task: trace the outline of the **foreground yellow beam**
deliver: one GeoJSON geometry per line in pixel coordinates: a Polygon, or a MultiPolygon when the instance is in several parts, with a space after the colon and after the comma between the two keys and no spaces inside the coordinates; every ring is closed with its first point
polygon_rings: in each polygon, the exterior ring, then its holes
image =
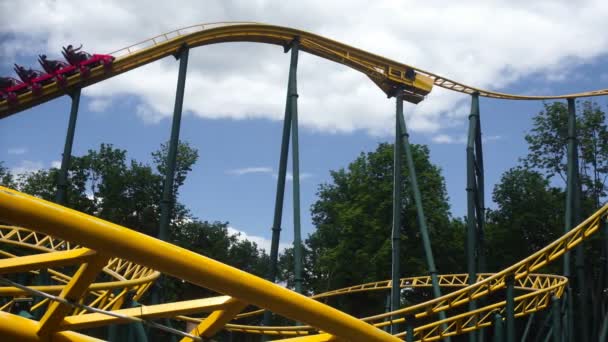
{"type": "MultiPolygon", "coordinates": [[[[248,305],[248,304],[232,299],[227,307],[221,310],[215,311],[201,322],[198,326],[191,331],[190,334],[196,336],[209,337],[213,336],[223,329],[223,327],[248,305]]],[[[179,342],[191,342],[194,340],[189,337],[185,337],[179,342]]]]}
{"type": "MultiPolygon", "coordinates": [[[[73,302],[78,302],[91,284],[110,259],[106,257],[97,255],[85,264],[81,265],[70,281],[60,293],[60,297],[73,302]]],[[[58,329],[59,324],[72,309],[69,305],[54,301],[49,304],[49,306],[40,321],[40,328],[38,332],[38,336],[47,336],[58,329]]]]}
{"type": "MultiPolygon", "coordinates": [[[[227,296],[214,297],[178,302],[147,306],[143,306],[111,311],[114,313],[126,316],[146,319],[169,318],[174,316],[216,311],[228,307],[232,298],[227,296]]],[[[84,329],[115,324],[130,323],[127,319],[105,315],[100,313],[91,313],[89,314],[70,316],[66,317],[60,325],[60,329],[65,330],[73,330],[84,329]]]]}
{"type": "Polygon", "coordinates": [[[42,339],[36,334],[40,326],[38,322],[19,316],[0,311],[0,337],[2,341],[36,342],[41,341],[64,342],[72,341],[73,342],[103,342],[102,340],[81,334],[67,331],[54,333],[48,338],[42,339]]]}
{"type": "Polygon", "coordinates": [[[272,311],[294,320],[307,323],[331,334],[350,341],[399,341],[399,339],[345,313],[265,280],[190,251],[114,224],[4,187],[0,187],[0,220],[21,226],[34,227],[38,231],[83,245],[108,255],[124,258],[217,292],[233,296],[243,301],[272,311]]]}
{"type": "Polygon", "coordinates": [[[87,259],[94,255],[94,251],[86,248],[80,248],[72,250],[53,252],[4,259],[0,259],[0,274],[7,274],[12,273],[27,272],[38,269],[62,266],[79,264],[79,262],[87,259]]]}

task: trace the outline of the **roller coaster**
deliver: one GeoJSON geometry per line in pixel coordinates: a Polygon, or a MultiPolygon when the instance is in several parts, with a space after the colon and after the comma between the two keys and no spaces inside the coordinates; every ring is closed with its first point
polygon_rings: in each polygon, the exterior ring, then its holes
{"type": "MultiPolygon", "coordinates": [[[[513,319],[549,309],[553,314],[553,341],[573,340],[572,321],[577,319],[566,299],[573,299],[569,287],[569,253],[604,227],[608,212],[607,204],[585,220],[578,219],[573,211],[578,178],[576,168],[569,168],[565,234],[560,238],[517,263],[494,274],[479,272],[475,253],[484,224],[483,175],[479,97],[518,100],[568,99],[571,131],[574,136],[574,98],[608,95],[608,89],[561,95],[530,96],[501,93],[475,88],[409,65],[401,63],[302,30],[249,22],[232,22],[195,25],[166,33],[105,55],[92,55],[75,61],[64,49],[68,63],[52,65],[29,82],[7,84],[0,100],[0,119],[68,94],[73,99],[64,159],[59,176],[57,200],[53,203],[0,186],[0,242],[7,247],[0,250],[0,283],[0,337],[16,341],[98,341],[82,330],[128,323],[160,329],[189,341],[208,341],[223,330],[253,335],[262,335],[282,341],[398,341],[437,341],[467,333],[475,341],[475,331],[494,326],[496,339],[502,326],[506,326],[508,341],[512,340],[513,319]],[[266,280],[166,242],[176,145],[178,140],[189,48],[225,42],[251,42],[280,45],[291,55],[276,204],[282,208],[289,137],[293,139],[294,185],[299,187],[297,165],[297,93],[296,84],[297,58],[300,50],[346,66],[365,74],[388,96],[396,99],[395,153],[406,153],[429,270],[429,276],[400,278],[398,269],[393,268],[393,279],[349,287],[307,297],[274,283],[281,211],[276,211],[271,252],[271,273],[266,280]],[[163,201],[160,234],[155,238],[65,207],[65,188],[80,94],[80,89],[171,55],[180,60],[180,66],[163,201]],[[439,275],[435,268],[411,156],[402,102],[420,103],[434,86],[470,95],[472,100],[467,151],[467,241],[468,273],[439,275]],[[168,275],[208,289],[222,295],[187,301],[134,306],[162,275],[168,275]],[[325,298],[374,291],[391,291],[391,311],[367,317],[357,318],[320,302],[325,298]],[[419,304],[402,307],[397,303],[400,288],[432,288],[435,298],[419,304]],[[302,324],[292,326],[246,325],[238,321],[271,312],[302,324]],[[564,275],[535,273],[550,263],[565,257],[564,275]],[[162,319],[187,322],[194,327],[185,332],[157,322],[162,319]],[[46,274],[49,284],[28,285],[29,280],[46,274]],[[25,300],[33,304],[24,311],[22,304],[25,300]],[[450,289],[449,294],[441,295],[441,289],[450,289]]],[[[576,158],[574,137],[569,145],[569,160],[576,158]]],[[[300,241],[298,223],[296,227],[296,254],[300,241]]],[[[607,319],[599,340],[606,339],[607,319]]],[[[394,213],[393,225],[399,227],[399,215],[394,213]]],[[[399,245],[393,242],[393,257],[399,245]]],[[[401,167],[396,157],[395,170],[401,167]]],[[[401,200],[395,195],[395,207],[401,200]]],[[[395,185],[402,181],[396,176],[395,185]]]]}

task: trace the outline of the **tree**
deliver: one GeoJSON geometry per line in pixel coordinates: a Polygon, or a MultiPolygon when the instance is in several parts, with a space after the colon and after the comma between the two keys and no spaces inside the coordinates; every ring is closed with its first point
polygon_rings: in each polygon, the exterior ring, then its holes
{"type": "MultiPolygon", "coordinates": [[[[497,209],[487,211],[486,240],[488,266],[491,271],[498,271],[522,259],[545,246],[563,234],[563,210],[565,199],[565,194],[561,189],[550,186],[549,182],[541,173],[516,166],[503,174],[500,181],[495,187],[493,193],[493,201],[497,204],[497,209]]],[[[560,266],[553,264],[553,268],[560,266]]]]}
{"type": "MultiPolygon", "coordinates": [[[[305,241],[306,247],[304,253],[305,287],[312,293],[319,293],[332,289],[390,278],[391,262],[391,249],[393,153],[391,144],[380,144],[374,152],[363,153],[345,169],[331,172],[332,182],[319,185],[318,200],[312,205],[312,218],[316,229],[305,241]]],[[[464,259],[461,241],[463,231],[456,228],[450,217],[445,186],[439,168],[430,162],[428,147],[414,144],[412,150],[431,237],[440,269],[453,272],[461,268],[460,264],[464,259]]],[[[401,236],[401,268],[404,276],[428,274],[414,206],[406,170],[404,170],[402,189],[403,200],[401,236]]],[[[355,298],[351,297],[338,300],[342,306],[357,315],[375,312],[385,304],[373,294],[363,294],[355,298]]],[[[293,280],[291,252],[287,250],[282,263],[286,269],[281,276],[291,285],[293,280]]]]}
{"type": "Polygon", "coordinates": [[[16,187],[16,186],[13,174],[10,171],[10,170],[5,167],[4,166],[3,162],[0,162],[0,185],[6,187],[12,188],[16,187]]]}
{"type": "MultiPolygon", "coordinates": [[[[583,214],[589,214],[599,207],[601,202],[607,196],[606,178],[608,174],[608,127],[606,123],[606,115],[597,104],[585,100],[579,107],[577,119],[577,128],[579,167],[579,171],[582,188],[582,197],[591,200],[591,207],[583,214]]],[[[541,171],[550,179],[557,175],[565,184],[567,167],[568,124],[568,107],[562,102],[544,103],[544,109],[533,120],[533,129],[527,134],[525,138],[529,145],[529,154],[524,160],[524,165],[541,171]]]]}

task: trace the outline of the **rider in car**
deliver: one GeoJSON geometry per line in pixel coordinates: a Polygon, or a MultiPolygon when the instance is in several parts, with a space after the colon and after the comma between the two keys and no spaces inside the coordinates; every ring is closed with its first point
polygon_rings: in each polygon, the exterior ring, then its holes
{"type": "Polygon", "coordinates": [[[40,58],[42,62],[43,63],[49,66],[49,67],[52,71],[56,71],[58,69],[62,66],[60,62],[55,60],[51,60],[47,59],[47,56],[43,54],[43,55],[40,56],[40,58]]]}

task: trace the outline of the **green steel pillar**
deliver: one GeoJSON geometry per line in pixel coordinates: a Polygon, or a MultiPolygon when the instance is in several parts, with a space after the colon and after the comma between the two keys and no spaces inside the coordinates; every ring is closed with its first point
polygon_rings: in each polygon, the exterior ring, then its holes
{"type": "Polygon", "coordinates": [[[561,342],[561,313],[560,300],[557,296],[553,296],[551,300],[552,304],[553,325],[552,329],[553,337],[553,341],[556,342],[561,342]]]}
{"type": "Polygon", "coordinates": [[[525,342],[530,331],[531,326],[533,322],[535,315],[535,313],[531,313],[529,317],[523,333],[522,335],[521,342],[525,342]]]}
{"type": "MultiPolygon", "coordinates": [[[[576,121],[575,98],[568,98],[568,135],[567,158],[567,181],[565,227],[566,232],[573,228],[581,221],[580,202],[580,185],[578,171],[578,147],[576,121]]],[[[578,325],[577,329],[581,342],[588,342],[589,337],[587,303],[587,291],[585,283],[584,256],[584,251],[583,246],[576,247],[576,277],[577,301],[578,307],[577,318],[578,325]]],[[[576,337],[573,330],[573,315],[574,307],[568,307],[568,318],[571,322],[568,322],[570,338],[572,339],[576,337]]],[[[564,275],[569,277],[572,275],[570,269],[570,256],[567,252],[564,258],[564,275]]],[[[569,290],[570,298],[574,298],[571,287],[569,290]]]]}
{"type": "Polygon", "coordinates": [[[608,340],[608,314],[606,314],[604,318],[604,319],[599,336],[599,340],[598,341],[602,342],[608,340]]]}
{"type": "Polygon", "coordinates": [[[476,199],[476,203],[477,243],[477,254],[478,272],[482,273],[487,272],[485,256],[485,239],[484,235],[485,229],[485,205],[484,170],[481,127],[478,95],[476,94],[472,96],[476,99],[476,111],[472,113],[475,117],[476,124],[475,145],[475,169],[477,177],[476,178],[476,189],[475,193],[476,199]]]}
{"type": "Polygon", "coordinates": [[[506,276],[505,280],[506,286],[506,309],[505,313],[506,317],[506,342],[515,342],[515,295],[514,290],[515,280],[514,275],[511,274],[506,276]]]}
{"type": "MultiPolygon", "coordinates": [[[[268,278],[272,283],[276,280],[278,253],[278,249],[280,236],[285,186],[287,164],[292,117],[291,104],[292,97],[297,97],[296,81],[299,45],[298,39],[296,37],[286,49],[286,53],[291,47],[291,54],[285,113],[283,127],[277,184],[272,231],[270,258],[271,263],[268,278]]],[[[270,321],[271,315],[270,311],[265,311],[262,325],[267,325],[270,321]]]]}
{"type": "Polygon", "coordinates": [[[185,86],[187,68],[189,52],[189,48],[184,45],[175,57],[180,60],[178,78],[173,118],[172,126],[167,158],[167,164],[161,203],[161,214],[159,228],[158,238],[166,242],[170,238],[169,228],[174,201],[174,176],[176,165],[176,161],[179,142],[179,135],[180,129],[185,86]]]}
{"type": "MultiPolygon", "coordinates": [[[[477,275],[477,251],[478,231],[477,222],[478,206],[477,195],[478,191],[477,182],[477,174],[476,155],[475,157],[477,137],[479,133],[479,94],[475,92],[472,96],[471,111],[469,118],[469,126],[467,146],[466,150],[467,164],[467,185],[466,189],[467,193],[467,262],[468,280],[469,284],[475,284],[477,275]]],[[[469,334],[469,342],[476,342],[476,331],[469,334]]],[[[477,306],[474,300],[469,303],[469,311],[475,310],[477,306]]]]}
{"type": "MultiPolygon", "coordinates": [[[[400,306],[400,238],[402,201],[401,200],[402,151],[401,138],[403,134],[402,132],[399,118],[403,116],[403,91],[398,91],[396,98],[395,138],[394,149],[393,194],[393,207],[392,212],[393,216],[392,235],[392,267],[391,278],[392,282],[391,293],[391,311],[399,310],[400,306]]],[[[398,331],[398,325],[391,323],[391,334],[396,334],[398,331]]]]}
{"type": "Polygon", "coordinates": [[[493,342],[502,342],[504,341],[503,322],[503,318],[498,312],[494,314],[494,327],[493,338],[493,342]]]}
{"type": "Polygon", "coordinates": [[[412,324],[409,322],[411,322],[409,319],[407,324],[406,322],[406,341],[409,342],[414,342],[414,328],[412,324]]]}
{"type": "Polygon", "coordinates": [[[78,112],[81,89],[77,87],[70,95],[72,99],[68,128],[64,148],[60,170],[59,169],[57,180],[57,190],[55,202],[61,205],[65,205],[67,200],[67,177],[70,164],[73,143],[77,118],[78,112]]]}
{"type": "MultiPolygon", "coordinates": [[[[423,242],[424,250],[428,269],[431,277],[434,297],[437,298],[441,296],[441,293],[438,278],[438,274],[435,263],[424,210],[422,202],[422,197],[417,180],[417,176],[409,140],[409,135],[403,114],[402,115],[398,114],[398,121],[402,138],[403,148],[405,152],[406,160],[406,165],[408,170],[410,182],[417,212],[417,216],[420,232],[423,242]]],[[[443,311],[439,313],[439,318],[442,320],[446,318],[446,313],[443,311]]],[[[448,342],[452,339],[447,336],[444,340],[448,342]]],[[[446,328],[445,324],[442,328],[446,328]]]]}
{"type": "MultiPolygon", "coordinates": [[[[292,168],[293,184],[294,236],[294,273],[295,289],[297,293],[302,293],[302,284],[303,280],[302,275],[302,264],[303,260],[302,255],[301,229],[300,214],[300,182],[299,159],[299,145],[298,122],[298,112],[297,101],[298,97],[297,88],[297,64],[290,72],[290,80],[292,83],[290,87],[289,100],[288,99],[292,120],[292,168]],[[292,77],[291,73],[295,74],[292,77]]],[[[297,39],[292,45],[292,55],[295,54],[296,63],[299,47],[297,39]]]]}

